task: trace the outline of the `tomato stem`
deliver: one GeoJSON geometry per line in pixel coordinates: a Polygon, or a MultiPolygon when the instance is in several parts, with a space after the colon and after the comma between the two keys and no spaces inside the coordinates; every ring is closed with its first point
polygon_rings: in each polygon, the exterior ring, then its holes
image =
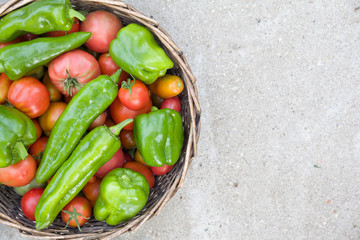
{"type": "Polygon", "coordinates": [[[123,81],[121,85],[121,88],[129,90],[129,99],[131,99],[132,86],[133,87],[135,83],[135,81],[134,79],[132,83],[131,84],[131,79],[129,78],[128,77],[127,81],[123,81]]]}
{"type": "Polygon", "coordinates": [[[61,210],[64,212],[68,214],[69,214],[69,219],[65,227],[66,229],[72,219],[74,219],[79,230],[80,231],[82,231],[80,227],[80,225],[78,221],[77,217],[80,216],[86,219],[89,219],[89,217],[86,217],[82,215],[83,214],[77,212],[76,208],[73,207],[73,212],[68,211],[64,210],[61,210]]]}
{"type": "Polygon", "coordinates": [[[67,77],[64,81],[64,86],[66,93],[72,97],[73,95],[73,88],[77,88],[79,89],[83,87],[83,84],[80,84],[77,79],[72,77],[69,73],[67,69],[66,70],[67,77]]]}
{"type": "Polygon", "coordinates": [[[75,19],[75,17],[79,19],[81,21],[83,21],[87,18],[79,12],[73,9],[69,9],[69,17],[72,18],[74,17],[75,19]]]}

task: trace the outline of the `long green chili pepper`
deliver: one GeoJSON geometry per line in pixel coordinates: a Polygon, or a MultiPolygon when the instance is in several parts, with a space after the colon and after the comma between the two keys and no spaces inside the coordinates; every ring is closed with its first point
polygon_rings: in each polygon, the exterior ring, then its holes
{"type": "Polygon", "coordinates": [[[117,81],[118,83],[121,70],[119,70],[112,76],[102,75],[86,84],[72,99],[67,106],[64,111],[56,122],[54,128],[53,128],[44,152],[42,160],[37,170],[35,178],[38,183],[45,183],[56,171],[61,165],[70,155],[94,119],[102,113],[114,100],[117,97],[118,91],[117,81]]]}
{"type": "Polygon", "coordinates": [[[5,72],[9,79],[16,80],[22,77],[30,71],[46,64],[56,57],[63,53],[79,47],[89,39],[92,33],[87,32],[76,32],[60,37],[51,37],[39,38],[29,41],[10,45],[0,49],[0,72],[5,72]]]}
{"type": "Polygon", "coordinates": [[[16,38],[29,32],[37,35],[52,31],[69,31],[74,23],[74,18],[76,17],[83,22],[86,18],[81,14],[73,9],[69,0],[40,0],[42,1],[37,1],[12,12],[0,19],[0,42],[6,42],[14,40],[16,38]]]}
{"type": "Polygon", "coordinates": [[[119,135],[122,128],[133,121],[133,119],[127,119],[119,124],[109,128],[106,126],[97,127],[85,136],[75,149],[69,158],[58,170],[47,186],[38,203],[35,211],[36,227],[39,230],[46,228],[52,223],[58,214],[81,190],[100,167],[104,164],[118,151],[121,146],[119,135]]]}

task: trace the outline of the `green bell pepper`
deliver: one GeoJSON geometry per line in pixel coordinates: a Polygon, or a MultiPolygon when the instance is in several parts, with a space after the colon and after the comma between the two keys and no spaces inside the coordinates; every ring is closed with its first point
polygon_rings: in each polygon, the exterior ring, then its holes
{"type": "Polygon", "coordinates": [[[133,130],[134,138],[137,148],[146,164],[153,166],[174,165],[178,160],[180,156],[183,144],[184,137],[182,125],[182,120],[180,115],[177,111],[170,109],[163,109],[157,110],[157,107],[152,107],[152,111],[150,113],[137,115],[134,120],[133,130]]]}
{"type": "Polygon", "coordinates": [[[33,122],[25,114],[14,108],[2,105],[0,105],[0,169],[16,163],[20,161],[25,159],[28,155],[27,149],[26,147],[36,141],[36,128],[33,122]]]}
{"type": "Polygon", "coordinates": [[[118,168],[109,172],[103,179],[100,186],[100,192],[94,207],[94,216],[97,220],[101,221],[105,220],[108,225],[116,225],[131,218],[143,209],[147,202],[149,194],[149,185],[145,177],[141,174],[130,169],[118,168]]]}
{"type": "Polygon", "coordinates": [[[30,4],[12,12],[0,19],[0,42],[6,42],[14,40],[16,38],[29,32],[38,35],[52,31],[69,31],[74,23],[74,17],[76,17],[83,22],[86,18],[81,14],[73,9],[69,0],[42,0],[40,1],[36,1],[30,4]]]}
{"type": "Polygon", "coordinates": [[[162,48],[158,45],[150,31],[146,27],[133,23],[121,28],[116,37],[110,44],[109,50],[111,57],[118,66],[136,78],[142,81],[146,84],[150,84],[155,81],[158,77],[163,76],[167,70],[173,67],[173,62],[166,54],[162,48]]]}
{"type": "Polygon", "coordinates": [[[5,72],[9,79],[16,80],[22,77],[30,71],[44,65],[56,57],[63,53],[79,47],[87,41],[92,34],[88,32],[76,32],[60,37],[53,37],[39,38],[29,41],[10,45],[0,49],[0,72],[5,72]]]}
{"type": "Polygon", "coordinates": [[[52,130],[41,161],[36,173],[35,180],[40,183],[45,183],[56,171],[70,155],[94,119],[107,109],[118,95],[118,83],[121,70],[119,70],[112,76],[102,75],[86,84],[72,99],[56,122],[52,130]]]}
{"type": "Polygon", "coordinates": [[[111,159],[114,154],[120,149],[121,143],[118,136],[122,128],[133,121],[132,119],[127,119],[117,125],[109,128],[106,126],[99,126],[86,135],[72,153],[68,160],[64,162],[50,181],[39,201],[35,209],[36,229],[40,230],[49,226],[55,219],[58,214],[82,189],[101,166],[111,159]]]}

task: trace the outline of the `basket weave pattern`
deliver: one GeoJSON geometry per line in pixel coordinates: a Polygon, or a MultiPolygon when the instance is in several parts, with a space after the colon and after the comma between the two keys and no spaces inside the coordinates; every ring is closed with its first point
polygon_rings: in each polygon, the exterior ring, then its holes
{"type": "MultiPolygon", "coordinates": [[[[184,130],[184,143],[181,155],[179,160],[170,172],[164,176],[158,176],[156,179],[156,185],[151,191],[148,202],[143,210],[132,219],[124,223],[114,226],[107,225],[105,222],[100,222],[92,218],[82,227],[82,233],[75,228],[70,228],[64,229],[65,225],[59,216],[49,228],[39,231],[35,230],[35,223],[27,219],[23,214],[20,207],[20,203],[21,197],[14,192],[12,188],[0,185],[0,222],[8,226],[18,229],[23,236],[50,239],[110,239],[125,232],[135,230],[151,217],[158,214],[167,202],[173,197],[176,192],[182,185],[192,160],[196,154],[197,144],[200,132],[200,117],[201,113],[196,85],[196,81],[182,52],[176,45],[171,38],[159,25],[156,21],[140,13],[136,9],[129,5],[120,1],[100,0],[73,0],[72,3],[75,9],[84,9],[88,11],[100,10],[101,9],[112,12],[118,16],[124,25],[131,23],[137,23],[146,26],[153,34],[158,42],[163,48],[174,63],[174,68],[168,72],[177,75],[181,77],[186,85],[180,96],[182,105],[181,115],[182,115],[184,130]]],[[[27,4],[33,2],[32,0],[11,0],[0,7],[0,17],[27,4]]]]}

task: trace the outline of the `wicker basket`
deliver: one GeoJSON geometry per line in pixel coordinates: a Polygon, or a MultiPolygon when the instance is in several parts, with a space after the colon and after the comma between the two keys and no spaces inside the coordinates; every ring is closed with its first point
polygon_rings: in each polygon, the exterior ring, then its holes
{"type": "MultiPolygon", "coordinates": [[[[174,68],[168,72],[179,76],[185,81],[185,89],[180,95],[182,106],[182,114],[184,129],[184,146],[179,160],[171,171],[165,176],[156,178],[156,185],[151,191],[148,202],[143,210],[137,215],[127,222],[114,226],[107,225],[105,222],[100,222],[92,219],[82,227],[82,233],[75,228],[70,228],[64,229],[65,225],[59,217],[54,222],[49,228],[38,232],[35,228],[35,223],[27,219],[23,214],[20,208],[20,197],[10,187],[0,186],[0,222],[11,227],[18,229],[23,236],[50,239],[110,239],[125,232],[135,230],[151,217],[158,214],[167,202],[173,197],[177,190],[181,187],[192,160],[195,155],[200,132],[200,109],[195,81],[196,81],[182,52],[176,45],[171,38],[159,25],[156,21],[142,14],[132,7],[120,1],[98,0],[72,0],[75,9],[84,9],[88,11],[92,11],[102,9],[112,12],[118,16],[124,25],[134,22],[144,25],[151,30],[159,44],[160,44],[174,63],[174,68]]],[[[0,17],[33,1],[31,0],[13,0],[8,2],[0,7],[0,17]]]]}

